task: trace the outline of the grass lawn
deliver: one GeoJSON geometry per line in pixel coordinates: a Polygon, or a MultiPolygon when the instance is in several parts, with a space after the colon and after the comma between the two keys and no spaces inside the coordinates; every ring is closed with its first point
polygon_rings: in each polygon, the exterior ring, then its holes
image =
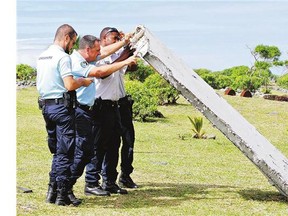
{"type": "MultiPolygon", "coordinates": [[[[25,88],[17,91],[17,177],[16,182],[18,186],[32,189],[33,193],[24,193],[18,189],[16,195],[17,203],[16,207],[17,215],[86,215],[158,215],[206,215],[288,215],[287,199],[279,193],[277,189],[270,185],[267,180],[254,164],[249,161],[218,129],[213,127],[205,117],[204,120],[204,128],[207,134],[216,135],[216,139],[199,140],[191,138],[192,133],[191,124],[187,116],[195,117],[202,115],[190,104],[180,97],[177,105],[158,107],[166,118],[154,119],[145,123],[135,122],[136,135],[133,178],[140,188],[136,189],[128,189],[129,195],[113,195],[109,197],[101,197],[85,196],[83,192],[84,186],[84,177],[82,176],[75,185],[74,190],[76,196],[83,199],[83,203],[78,207],[64,207],[45,203],[51,158],[46,141],[46,132],[41,112],[36,104],[38,95],[35,87],[25,88]]],[[[239,96],[222,96],[252,124],[274,145],[288,158],[288,102],[269,101],[262,98],[243,98],[239,96]]]]}

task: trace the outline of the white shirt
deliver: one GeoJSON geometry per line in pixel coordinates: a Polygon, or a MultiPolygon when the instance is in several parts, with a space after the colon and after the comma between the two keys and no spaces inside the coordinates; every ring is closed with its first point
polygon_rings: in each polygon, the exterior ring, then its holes
{"type": "MultiPolygon", "coordinates": [[[[126,95],[124,85],[124,76],[127,69],[127,66],[124,67],[105,78],[101,78],[97,79],[96,84],[96,98],[102,97],[100,98],[104,100],[109,100],[116,101],[125,96],[126,95]]],[[[117,58],[118,58],[119,54],[115,53],[97,62],[97,65],[109,64],[115,60],[117,58]]]]}
{"type": "Polygon", "coordinates": [[[71,69],[71,61],[70,56],[66,53],[62,47],[53,44],[46,50],[40,55],[37,61],[37,76],[36,81],[37,89],[40,95],[44,99],[49,99],[62,98],[64,92],[68,92],[64,85],[63,79],[67,76],[72,76],[71,69]]]}

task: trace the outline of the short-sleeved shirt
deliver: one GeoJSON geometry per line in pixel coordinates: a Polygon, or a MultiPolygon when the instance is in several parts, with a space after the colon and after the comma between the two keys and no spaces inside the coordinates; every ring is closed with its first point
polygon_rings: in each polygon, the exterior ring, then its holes
{"type": "MultiPolygon", "coordinates": [[[[102,97],[101,98],[101,99],[106,100],[111,100],[116,101],[125,96],[124,79],[125,72],[127,68],[127,65],[116,72],[113,73],[107,77],[106,77],[102,79],[97,79],[96,86],[96,98],[102,97]]],[[[109,64],[115,60],[116,59],[117,59],[120,54],[121,53],[115,53],[97,62],[97,65],[100,65],[109,64]]]]}
{"type": "MultiPolygon", "coordinates": [[[[72,67],[72,74],[73,74],[75,78],[83,77],[87,77],[89,76],[89,72],[96,66],[88,63],[78,51],[74,50],[72,54],[71,53],[72,67]]],[[[77,96],[77,100],[80,104],[85,105],[92,106],[94,103],[96,90],[94,81],[87,87],[83,86],[77,89],[76,90],[77,96]]]]}
{"type": "Polygon", "coordinates": [[[68,92],[64,85],[63,78],[68,76],[72,76],[71,69],[71,60],[69,55],[65,52],[63,48],[57,45],[52,45],[40,55],[37,61],[37,78],[36,83],[38,92],[43,99],[47,99],[62,98],[64,92],[68,92]]]}

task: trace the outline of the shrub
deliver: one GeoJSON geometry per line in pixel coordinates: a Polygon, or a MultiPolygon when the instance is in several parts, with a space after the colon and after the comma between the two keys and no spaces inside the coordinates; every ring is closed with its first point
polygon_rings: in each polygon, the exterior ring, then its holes
{"type": "Polygon", "coordinates": [[[137,70],[132,72],[126,73],[126,77],[127,76],[129,80],[137,80],[141,82],[144,82],[147,77],[152,74],[157,72],[152,68],[152,67],[148,65],[144,65],[144,61],[142,60],[138,60],[137,63],[137,70]]]}
{"type": "Polygon", "coordinates": [[[277,79],[277,84],[282,88],[288,89],[288,73],[282,76],[277,79]]]}
{"type": "Polygon", "coordinates": [[[170,104],[175,104],[177,100],[179,97],[179,92],[164,79],[160,74],[156,73],[154,73],[145,79],[144,86],[148,89],[150,89],[158,100],[157,104],[159,105],[170,104]]]}
{"type": "Polygon", "coordinates": [[[202,77],[204,81],[208,84],[214,89],[218,88],[217,87],[216,79],[217,79],[216,75],[213,73],[205,73],[207,74],[203,74],[202,77]]]}
{"type": "Polygon", "coordinates": [[[147,117],[152,117],[157,110],[157,99],[151,90],[145,87],[144,84],[139,81],[134,80],[136,81],[127,81],[125,82],[126,92],[131,95],[134,101],[133,108],[133,115],[134,119],[138,119],[141,121],[146,121],[147,117]]]}
{"type": "Polygon", "coordinates": [[[20,64],[16,65],[16,79],[21,80],[35,80],[36,78],[36,69],[26,64],[20,64]]]}

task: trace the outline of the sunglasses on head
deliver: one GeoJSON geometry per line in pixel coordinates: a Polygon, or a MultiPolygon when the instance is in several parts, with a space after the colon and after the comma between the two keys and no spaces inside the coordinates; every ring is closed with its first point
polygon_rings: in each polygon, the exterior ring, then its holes
{"type": "MultiPolygon", "coordinates": [[[[105,36],[106,36],[110,33],[115,32],[119,34],[119,31],[115,28],[112,27],[110,28],[106,31],[105,36]]],[[[114,39],[120,40],[120,38],[118,35],[117,38],[114,39]]]]}

